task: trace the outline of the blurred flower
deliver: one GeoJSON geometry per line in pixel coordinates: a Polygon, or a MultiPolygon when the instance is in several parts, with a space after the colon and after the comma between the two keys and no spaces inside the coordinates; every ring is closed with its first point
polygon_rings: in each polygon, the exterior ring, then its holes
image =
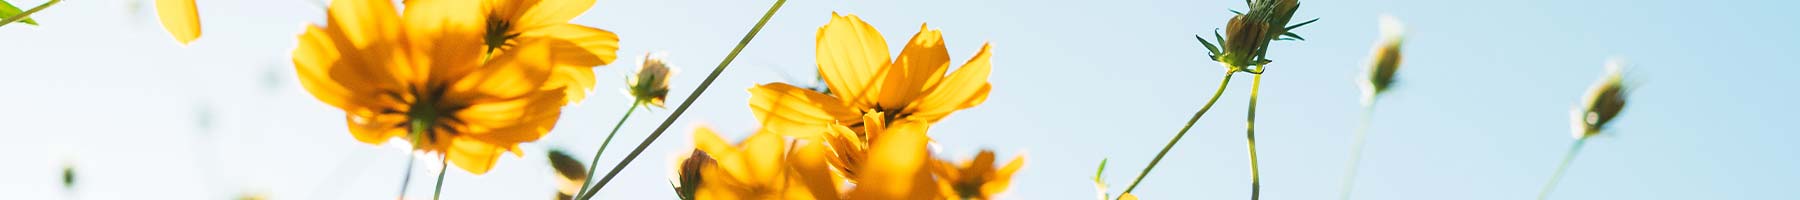
{"type": "MultiPolygon", "coordinates": [[[[700,164],[698,175],[701,183],[694,185],[696,199],[837,199],[835,188],[828,187],[816,188],[811,186],[828,186],[832,184],[826,179],[809,179],[801,174],[819,174],[815,172],[801,172],[796,169],[809,169],[804,167],[806,163],[787,159],[787,145],[780,135],[764,132],[755,133],[734,146],[728,143],[709,128],[702,127],[695,130],[694,137],[695,148],[710,156],[714,161],[712,165],[700,164]]],[[[810,169],[823,170],[823,167],[810,167],[810,169]]]]}
{"type": "Polygon", "coordinates": [[[612,32],[568,22],[591,8],[596,0],[490,0],[466,1],[406,1],[409,12],[416,10],[433,12],[425,15],[445,15],[445,26],[480,26],[480,37],[489,54],[504,54],[524,41],[535,40],[548,40],[551,57],[558,63],[550,82],[543,85],[544,89],[564,88],[570,103],[578,102],[585,98],[595,85],[593,67],[608,64],[615,60],[619,37],[612,32]],[[417,5],[433,5],[434,9],[410,9],[417,5]]]}
{"type": "MultiPolygon", "coordinates": [[[[572,196],[578,193],[581,186],[586,183],[588,178],[585,170],[587,166],[582,163],[562,150],[553,149],[548,152],[547,156],[551,165],[556,172],[559,178],[557,190],[559,196],[572,196]]],[[[559,198],[567,200],[567,198],[559,198]]]]}
{"type": "Polygon", "coordinates": [[[1607,124],[1617,117],[1626,104],[1628,89],[1624,84],[1623,69],[1624,62],[1618,58],[1608,61],[1606,68],[1607,72],[1602,79],[1589,88],[1588,92],[1583,98],[1579,107],[1572,111],[1571,121],[1573,122],[1573,136],[1578,139],[1600,134],[1607,124]]]}
{"type": "Polygon", "coordinates": [[[1363,77],[1359,79],[1359,85],[1362,90],[1364,104],[1373,103],[1374,97],[1385,91],[1394,81],[1395,74],[1400,66],[1402,59],[1400,48],[1403,38],[1404,27],[1396,18],[1383,14],[1380,18],[1380,31],[1383,39],[1377,42],[1369,65],[1363,77]]]}
{"type": "Polygon", "coordinates": [[[1119,200],[1138,200],[1138,198],[1134,195],[1130,193],[1124,193],[1120,195],[1119,200]]]}
{"type": "Polygon", "coordinates": [[[265,193],[259,192],[250,192],[244,193],[238,195],[235,199],[238,200],[266,200],[270,199],[269,195],[265,193]]]}
{"type": "Polygon", "coordinates": [[[71,189],[75,186],[77,177],[75,168],[73,164],[65,164],[62,168],[61,175],[61,183],[65,189],[71,189]]]}
{"type": "Polygon", "coordinates": [[[1023,166],[1024,156],[1018,156],[1004,166],[995,168],[995,154],[989,150],[982,150],[974,159],[954,164],[940,160],[933,163],[931,170],[937,176],[943,197],[949,199],[991,199],[995,195],[1005,191],[1009,186],[1012,175],[1023,166]]]}
{"type": "Polygon", "coordinates": [[[404,18],[397,13],[392,2],[384,0],[339,0],[331,2],[327,14],[328,26],[310,25],[301,37],[292,57],[301,83],[318,100],[345,111],[351,134],[360,141],[378,145],[394,137],[411,141],[414,151],[439,152],[459,167],[478,175],[488,171],[501,153],[510,151],[519,156],[518,144],[538,140],[553,127],[567,101],[562,87],[544,88],[558,63],[549,40],[525,40],[507,53],[484,59],[484,47],[481,41],[482,27],[456,23],[450,19],[464,16],[443,11],[456,4],[445,1],[408,1],[404,18]]]}
{"type": "Polygon", "coordinates": [[[832,20],[818,30],[816,57],[819,69],[833,96],[783,83],[770,83],[753,88],[751,105],[759,120],[765,123],[764,128],[789,128],[772,132],[807,137],[814,137],[829,130],[833,124],[840,124],[854,128],[870,125],[864,116],[874,113],[883,113],[872,117],[886,121],[913,120],[932,124],[954,111],[979,105],[986,99],[990,88],[987,78],[990,71],[989,46],[985,45],[968,61],[954,72],[944,75],[949,67],[949,57],[940,32],[921,27],[921,31],[914,36],[897,58],[890,60],[887,45],[875,28],[853,15],[838,15],[834,12],[832,20]]]}
{"type": "Polygon", "coordinates": [[[928,162],[930,158],[927,146],[929,140],[926,136],[928,123],[908,120],[895,122],[889,128],[883,139],[871,143],[867,163],[859,166],[859,174],[856,181],[856,187],[848,195],[848,199],[935,199],[944,198],[938,190],[939,186],[933,181],[928,162]]]}
{"type": "Polygon", "coordinates": [[[669,91],[668,80],[673,74],[672,70],[660,56],[652,56],[648,54],[640,58],[641,66],[636,75],[628,79],[627,82],[630,86],[630,94],[635,98],[637,102],[658,107],[664,107],[664,102],[669,91]]]}
{"type": "Polygon", "coordinates": [[[160,20],[164,28],[179,42],[184,45],[188,44],[201,36],[201,27],[197,11],[195,0],[155,0],[157,13],[160,20]]]}
{"type": "Polygon", "coordinates": [[[701,174],[702,170],[709,167],[716,167],[715,161],[703,151],[696,149],[688,156],[681,161],[678,173],[678,181],[677,190],[679,198],[685,200],[689,200],[694,199],[697,189],[701,186],[703,178],[701,174]]]}

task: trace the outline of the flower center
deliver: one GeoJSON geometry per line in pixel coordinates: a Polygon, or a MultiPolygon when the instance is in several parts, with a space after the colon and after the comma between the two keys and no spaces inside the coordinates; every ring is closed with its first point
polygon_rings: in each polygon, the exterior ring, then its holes
{"type": "Polygon", "coordinates": [[[507,41],[519,36],[519,34],[508,34],[512,27],[512,22],[499,17],[490,15],[487,20],[484,38],[485,43],[487,47],[487,52],[491,53],[495,50],[507,46],[507,41]]]}

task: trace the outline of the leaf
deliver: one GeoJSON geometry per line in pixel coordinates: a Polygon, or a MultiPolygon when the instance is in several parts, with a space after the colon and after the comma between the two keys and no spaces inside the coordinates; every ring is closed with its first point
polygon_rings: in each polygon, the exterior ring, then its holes
{"type": "Polygon", "coordinates": [[[1241,15],[1245,14],[1241,12],[1234,9],[1229,9],[1227,10],[1235,14],[1240,15],[1241,15]]]}
{"type": "MultiPolygon", "coordinates": [[[[0,18],[7,18],[12,17],[19,14],[24,11],[3,0],[0,0],[0,18]]],[[[35,20],[31,19],[29,16],[20,20],[19,22],[26,24],[35,26],[38,25],[35,20]]]]}
{"type": "Polygon", "coordinates": [[[1212,54],[1219,54],[1220,52],[1217,47],[1213,44],[1205,40],[1204,38],[1197,34],[1198,35],[1195,35],[1196,39],[1200,41],[1209,51],[1212,54]]]}
{"type": "Polygon", "coordinates": [[[1296,40],[1303,41],[1306,39],[1295,33],[1291,32],[1287,32],[1283,34],[1282,35],[1282,36],[1286,36],[1286,38],[1280,38],[1277,40],[1296,40]]]}
{"type": "Polygon", "coordinates": [[[1290,31],[1317,21],[1319,20],[1319,18],[1315,18],[1304,22],[1286,27],[1283,29],[1290,31]]]}

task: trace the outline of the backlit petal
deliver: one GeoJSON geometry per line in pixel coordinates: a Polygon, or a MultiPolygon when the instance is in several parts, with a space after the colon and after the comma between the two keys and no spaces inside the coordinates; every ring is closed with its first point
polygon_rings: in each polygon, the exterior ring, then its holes
{"type": "Polygon", "coordinates": [[[472,102],[489,101],[494,101],[517,98],[539,91],[541,86],[551,77],[553,66],[548,59],[553,55],[547,49],[540,47],[546,43],[527,41],[518,48],[505,54],[498,54],[483,67],[477,69],[453,83],[445,95],[447,99],[472,102]]]}
{"type": "Polygon", "coordinates": [[[446,151],[445,155],[449,161],[458,167],[476,175],[482,175],[489,171],[495,164],[498,158],[506,148],[471,138],[463,137],[454,137],[446,151]]]}
{"type": "Polygon", "coordinates": [[[400,18],[392,2],[388,0],[335,0],[330,2],[327,14],[329,23],[333,28],[342,30],[353,45],[357,47],[366,47],[369,43],[379,40],[393,39],[399,32],[400,24],[400,18]]]}
{"type": "Polygon", "coordinates": [[[786,166],[784,160],[785,151],[785,142],[781,136],[769,133],[758,133],[752,135],[740,143],[745,159],[745,164],[750,180],[762,181],[768,185],[775,185],[784,184],[785,180],[780,177],[784,171],[786,166]]]}
{"type": "Polygon", "coordinates": [[[196,4],[194,0],[156,0],[156,7],[158,16],[165,29],[181,44],[186,45],[201,36],[201,26],[197,12],[196,4]]]}
{"type": "Polygon", "coordinates": [[[852,107],[865,108],[876,102],[873,95],[879,94],[880,75],[889,62],[890,58],[885,41],[877,30],[854,15],[839,15],[833,12],[833,18],[828,24],[820,28],[817,34],[816,49],[816,61],[821,75],[832,92],[852,107]]]}
{"type": "MultiPolygon", "coordinates": [[[[1022,154],[1014,158],[1007,164],[996,171],[991,180],[984,184],[981,189],[983,194],[992,195],[998,194],[1007,190],[1010,186],[1010,182],[1013,174],[1023,167],[1025,158],[1022,154]]],[[[990,166],[982,166],[985,167],[992,167],[990,166]]]]}
{"type": "Polygon", "coordinates": [[[914,121],[901,121],[893,123],[883,137],[870,146],[868,161],[860,167],[858,178],[858,186],[850,194],[851,199],[918,199],[934,197],[938,195],[935,184],[930,179],[928,172],[923,170],[928,159],[926,147],[928,140],[925,135],[926,124],[914,121]]]}
{"type": "Polygon", "coordinates": [[[991,86],[988,81],[988,76],[991,71],[990,46],[984,44],[977,54],[961,67],[950,74],[929,93],[912,106],[912,118],[928,122],[935,122],[954,111],[979,105],[986,100],[991,86]]]}
{"type": "Polygon", "coordinates": [[[842,182],[840,178],[831,173],[832,169],[828,160],[832,157],[830,149],[821,142],[812,142],[801,146],[788,155],[788,164],[791,166],[798,177],[800,184],[810,191],[812,196],[821,199],[836,199],[837,195],[837,183],[842,182]]]}
{"type": "Polygon", "coordinates": [[[520,36],[524,38],[546,38],[565,41],[554,43],[550,46],[558,54],[556,58],[560,65],[576,67],[592,67],[609,64],[617,58],[616,52],[619,48],[619,37],[614,33],[606,30],[574,24],[562,23],[529,30],[520,36]]]}
{"type": "Polygon", "coordinates": [[[757,86],[750,89],[752,95],[750,105],[758,120],[762,122],[763,129],[775,133],[791,136],[810,138],[817,137],[824,133],[840,121],[856,121],[859,116],[855,111],[845,106],[835,98],[807,89],[797,87],[783,83],[770,83],[757,86]]]}
{"type": "Polygon", "coordinates": [[[470,105],[454,114],[457,120],[462,126],[454,127],[465,137],[471,137],[490,143],[505,145],[511,145],[538,140],[549,132],[555,125],[561,114],[561,108],[565,103],[561,93],[556,90],[535,92],[525,98],[508,99],[500,101],[489,101],[470,105]]]}
{"type": "MultiPolygon", "coordinates": [[[[589,10],[595,4],[595,0],[535,0],[530,7],[526,8],[516,23],[518,27],[530,28],[568,23],[571,20],[589,10]]],[[[526,0],[528,3],[534,0],[526,0]]]]}
{"type": "Polygon", "coordinates": [[[949,55],[942,39],[941,31],[928,29],[922,24],[921,29],[908,43],[894,62],[887,70],[884,82],[879,97],[879,106],[886,108],[899,108],[908,104],[917,99],[940,80],[949,66],[949,55]]]}

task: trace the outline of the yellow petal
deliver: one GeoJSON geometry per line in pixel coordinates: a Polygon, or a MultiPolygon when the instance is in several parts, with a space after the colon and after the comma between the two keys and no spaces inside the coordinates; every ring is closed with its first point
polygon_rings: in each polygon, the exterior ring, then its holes
{"type": "Polygon", "coordinates": [[[595,0],[523,0],[524,4],[530,4],[529,8],[525,9],[515,25],[522,27],[528,28],[566,23],[590,9],[595,4],[595,0]]]}
{"type": "Polygon", "coordinates": [[[351,102],[357,99],[353,95],[360,92],[341,84],[329,76],[330,69],[339,62],[340,55],[344,52],[339,52],[337,47],[324,30],[316,26],[307,26],[305,33],[299,36],[299,43],[293,53],[293,62],[301,85],[311,94],[320,101],[341,109],[348,109],[352,106],[351,102]]]}
{"type": "MultiPolygon", "coordinates": [[[[1025,158],[1022,154],[1012,159],[1009,163],[997,170],[990,180],[981,187],[983,194],[994,195],[1006,191],[1010,186],[1010,180],[1014,173],[1023,167],[1025,158]]],[[[992,166],[983,166],[987,168],[992,166]]]]}
{"type": "Polygon", "coordinates": [[[778,135],[767,133],[759,133],[752,135],[744,140],[740,146],[744,150],[741,155],[745,157],[745,170],[748,174],[749,180],[761,181],[769,185],[777,185],[784,184],[786,181],[780,178],[786,166],[784,161],[785,149],[785,141],[778,135]]]}
{"type": "Polygon", "coordinates": [[[342,30],[346,35],[353,47],[365,47],[371,42],[393,38],[399,34],[400,19],[391,1],[385,0],[335,0],[330,2],[327,20],[332,28],[342,30]]]}
{"type": "Polygon", "coordinates": [[[479,139],[485,142],[508,146],[538,140],[548,133],[553,128],[560,117],[562,107],[565,103],[561,93],[556,90],[536,92],[524,98],[508,99],[501,101],[491,101],[472,104],[454,114],[457,120],[438,122],[459,125],[451,127],[460,129],[461,136],[479,139]]]}
{"type": "Polygon", "coordinates": [[[542,89],[560,88],[566,98],[564,102],[573,103],[577,103],[585,99],[593,89],[597,81],[592,67],[555,67],[550,78],[543,84],[542,89]]]}
{"type": "Polygon", "coordinates": [[[788,162],[798,177],[799,184],[809,191],[813,197],[820,199],[836,199],[837,195],[837,183],[842,181],[840,178],[832,174],[830,170],[832,170],[828,160],[832,157],[831,152],[824,143],[816,142],[812,142],[801,146],[788,154],[788,162]]]}
{"type": "Polygon", "coordinates": [[[942,39],[941,31],[928,29],[922,23],[921,30],[908,43],[895,61],[887,70],[884,83],[878,98],[880,107],[889,108],[897,108],[905,106],[915,100],[942,78],[950,62],[947,50],[942,39]]]}
{"type": "Polygon", "coordinates": [[[984,44],[977,54],[962,66],[950,74],[929,93],[910,107],[916,109],[911,117],[915,119],[930,122],[935,122],[954,111],[971,107],[981,104],[987,98],[990,88],[988,77],[991,70],[990,51],[990,45],[984,44]]]}
{"type": "Polygon", "coordinates": [[[770,83],[757,86],[750,89],[752,95],[750,105],[758,120],[763,122],[763,129],[775,133],[791,136],[811,138],[819,136],[840,121],[855,121],[859,116],[855,111],[845,106],[835,98],[807,89],[797,87],[783,83],[770,83]]]}
{"type": "Polygon", "coordinates": [[[1123,193],[1119,195],[1119,200],[1138,200],[1138,198],[1134,195],[1130,193],[1123,193]]]}
{"type": "Polygon", "coordinates": [[[543,42],[526,41],[521,47],[505,54],[498,54],[484,66],[469,73],[452,84],[445,94],[447,99],[471,101],[488,101],[492,99],[506,99],[519,98],[540,91],[540,87],[550,78],[554,67],[548,61],[551,55],[547,48],[542,48],[543,42]]]}
{"type": "Polygon", "coordinates": [[[462,137],[454,137],[451,141],[450,146],[445,153],[446,158],[452,163],[461,168],[475,175],[482,175],[489,171],[494,165],[505,148],[477,140],[472,138],[462,137]]]}
{"type": "Polygon", "coordinates": [[[378,145],[383,143],[394,137],[403,137],[407,135],[409,130],[403,126],[397,126],[395,125],[407,123],[407,119],[404,114],[394,113],[389,114],[379,114],[367,116],[359,116],[355,114],[346,114],[346,121],[353,137],[359,141],[369,144],[378,145]]]}
{"type": "Polygon", "coordinates": [[[852,107],[867,108],[876,101],[874,95],[879,94],[880,74],[890,59],[885,41],[877,30],[854,15],[845,15],[841,16],[834,12],[832,20],[818,30],[816,45],[816,60],[821,75],[832,92],[852,107]]]}
{"type": "Polygon", "coordinates": [[[693,135],[695,148],[715,158],[724,155],[735,155],[737,151],[731,144],[722,138],[713,130],[711,128],[702,126],[695,129],[693,135]]]}
{"type": "Polygon", "coordinates": [[[186,45],[201,36],[201,26],[197,12],[196,4],[194,0],[156,0],[156,7],[159,19],[166,30],[181,44],[186,45]]]}
{"type": "Polygon", "coordinates": [[[550,46],[557,55],[556,57],[558,65],[573,67],[592,67],[609,64],[617,58],[616,52],[619,48],[619,38],[615,33],[605,30],[576,24],[562,23],[529,30],[521,35],[522,38],[544,38],[557,40],[550,46]]]}
{"type": "Polygon", "coordinates": [[[868,161],[860,167],[858,178],[858,186],[850,194],[851,199],[918,199],[938,196],[935,183],[930,180],[928,172],[923,171],[928,157],[926,146],[928,139],[925,135],[926,124],[914,121],[901,121],[893,123],[883,137],[870,146],[868,161]]]}

